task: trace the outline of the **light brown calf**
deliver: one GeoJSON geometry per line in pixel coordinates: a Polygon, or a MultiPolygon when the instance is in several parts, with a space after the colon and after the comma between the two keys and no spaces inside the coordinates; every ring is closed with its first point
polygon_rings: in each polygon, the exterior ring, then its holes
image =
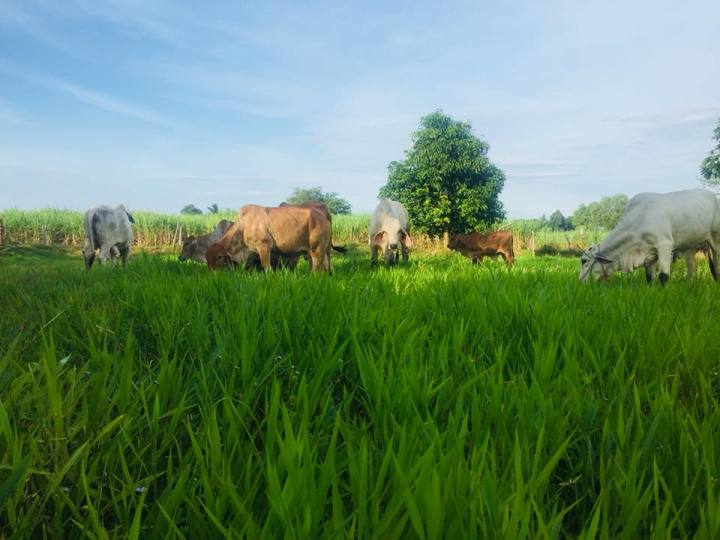
{"type": "Polygon", "coordinates": [[[511,232],[503,231],[498,231],[486,234],[477,233],[477,232],[466,234],[451,234],[447,248],[458,251],[463,255],[468,257],[475,263],[482,261],[483,257],[488,256],[495,258],[499,255],[503,258],[508,265],[512,265],[514,260],[513,243],[513,236],[511,232]]]}

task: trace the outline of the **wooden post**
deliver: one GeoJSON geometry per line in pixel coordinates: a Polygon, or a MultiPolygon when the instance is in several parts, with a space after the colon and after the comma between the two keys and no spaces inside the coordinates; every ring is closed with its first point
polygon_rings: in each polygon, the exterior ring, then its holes
{"type": "Polygon", "coordinates": [[[5,243],[5,228],[4,223],[2,219],[0,219],[0,246],[3,246],[5,243]]]}

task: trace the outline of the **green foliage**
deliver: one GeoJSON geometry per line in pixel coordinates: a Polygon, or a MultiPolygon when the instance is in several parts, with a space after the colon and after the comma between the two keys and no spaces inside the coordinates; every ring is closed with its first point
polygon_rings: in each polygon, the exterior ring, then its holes
{"type": "Polygon", "coordinates": [[[217,203],[214,203],[206,208],[209,214],[218,214],[221,212],[217,203]]]}
{"type": "MultiPolygon", "coordinates": [[[[31,210],[8,209],[0,211],[0,216],[6,228],[6,242],[12,244],[30,245],[37,244],[56,244],[72,246],[82,245],[84,237],[83,212],[51,209],[31,210]]],[[[179,238],[183,236],[204,234],[212,230],[220,219],[234,220],[235,210],[225,209],[217,214],[189,214],[171,215],[145,211],[131,210],[135,221],[134,228],[136,245],[147,247],[162,247],[178,243],[179,238]]],[[[333,238],[340,242],[353,241],[366,242],[368,216],[362,214],[336,216],[333,222],[333,238]]]]}
{"type": "Polygon", "coordinates": [[[188,204],[181,209],[180,213],[186,215],[199,215],[203,213],[201,209],[198,208],[192,204],[188,204]]]}
{"type": "Polygon", "coordinates": [[[716,186],[720,185],[720,119],[717,126],[714,131],[714,139],[717,144],[716,146],[703,161],[701,165],[701,174],[707,184],[710,185],[716,186]]]}
{"type": "Polygon", "coordinates": [[[571,220],[574,227],[579,228],[585,228],[589,230],[595,230],[600,229],[609,230],[613,229],[618,222],[626,207],[628,202],[628,197],[623,194],[615,194],[617,195],[603,197],[600,201],[592,203],[588,205],[581,204],[572,215],[571,220]]]}
{"type": "Polygon", "coordinates": [[[560,210],[556,210],[550,217],[548,221],[548,225],[551,230],[556,231],[565,231],[572,230],[573,226],[571,220],[563,215],[560,210]]]}
{"type": "Polygon", "coordinates": [[[319,202],[324,203],[332,214],[350,214],[351,210],[351,204],[347,201],[339,196],[337,192],[324,192],[320,186],[308,188],[296,188],[291,196],[286,200],[290,204],[302,204],[306,202],[319,202]]]}
{"type": "Polygon", "coordinates": [[[642,275],[611,279],[606,285],[577,283],[577,260],[520,258],[510,271],[500,262],[473,266],[458,254],[430,257],[417,253],[407,268],[370,270],[366,253],[335,258],[333,277],[282,272],[268,275],[208,271],[200,265],[178,264],[173,256],[135,256],[126,271],[98,268],[86,273],[80,256],[46,250],[0,253],[0,532],[12,538],[280,538],[720,538],[717,368],[720,322],[716,316],[717,290],[705,269],[694,284],[673,278],[667,288],[646,287],[642,275]]]}
{"type": "Polygon", "coordinates": [[[413,135],[413,147],[405,153],[405,160],[391,162],[388,168],[388,182],[380,191],[380,195],[399,201],[406,207],[414,228],[433,236],[439,236],[446,231],[461,232],[485,228],[502,219],[504,214],[499,197],[505,178],[503,172],[488,159],[488,144],[473,135],[470,124],[454,120],[439,110],[421,119],[419,128],[413,135]]]}

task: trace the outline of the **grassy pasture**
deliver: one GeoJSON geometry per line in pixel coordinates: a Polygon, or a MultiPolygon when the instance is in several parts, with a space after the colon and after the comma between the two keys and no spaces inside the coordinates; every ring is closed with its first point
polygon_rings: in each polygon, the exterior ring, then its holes
{"type": "Polygon", "coordinates": [[[175,255],[134,255],[127,269],[94,268],[86,273],[76,249],[0,247],[0,537],[341,538],[720,538],[720,320],[718,313],[720,290],[702,263],[698,281],[686,282],[679,262],[667,288],[647,287],[640,273],[601,284],[577,283],[577,259],[520,257],[513,269],[492,261],[474,267],[458,255],[414,253],[408,267],[370,269],[364,248],[334,258],[334,276],[281,272],[273,274],[211,273],[199,265],[177,263],[175,255]]]}

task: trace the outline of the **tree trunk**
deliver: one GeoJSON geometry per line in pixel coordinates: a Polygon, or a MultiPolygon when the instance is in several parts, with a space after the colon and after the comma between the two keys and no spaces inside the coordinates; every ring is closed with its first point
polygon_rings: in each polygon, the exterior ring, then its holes
{"type": "Polygon", "coordinates": [[[447,247],[449,243],[449,231],[450,230],[446,229],[443,234],[443,247],[447,247]]]}

